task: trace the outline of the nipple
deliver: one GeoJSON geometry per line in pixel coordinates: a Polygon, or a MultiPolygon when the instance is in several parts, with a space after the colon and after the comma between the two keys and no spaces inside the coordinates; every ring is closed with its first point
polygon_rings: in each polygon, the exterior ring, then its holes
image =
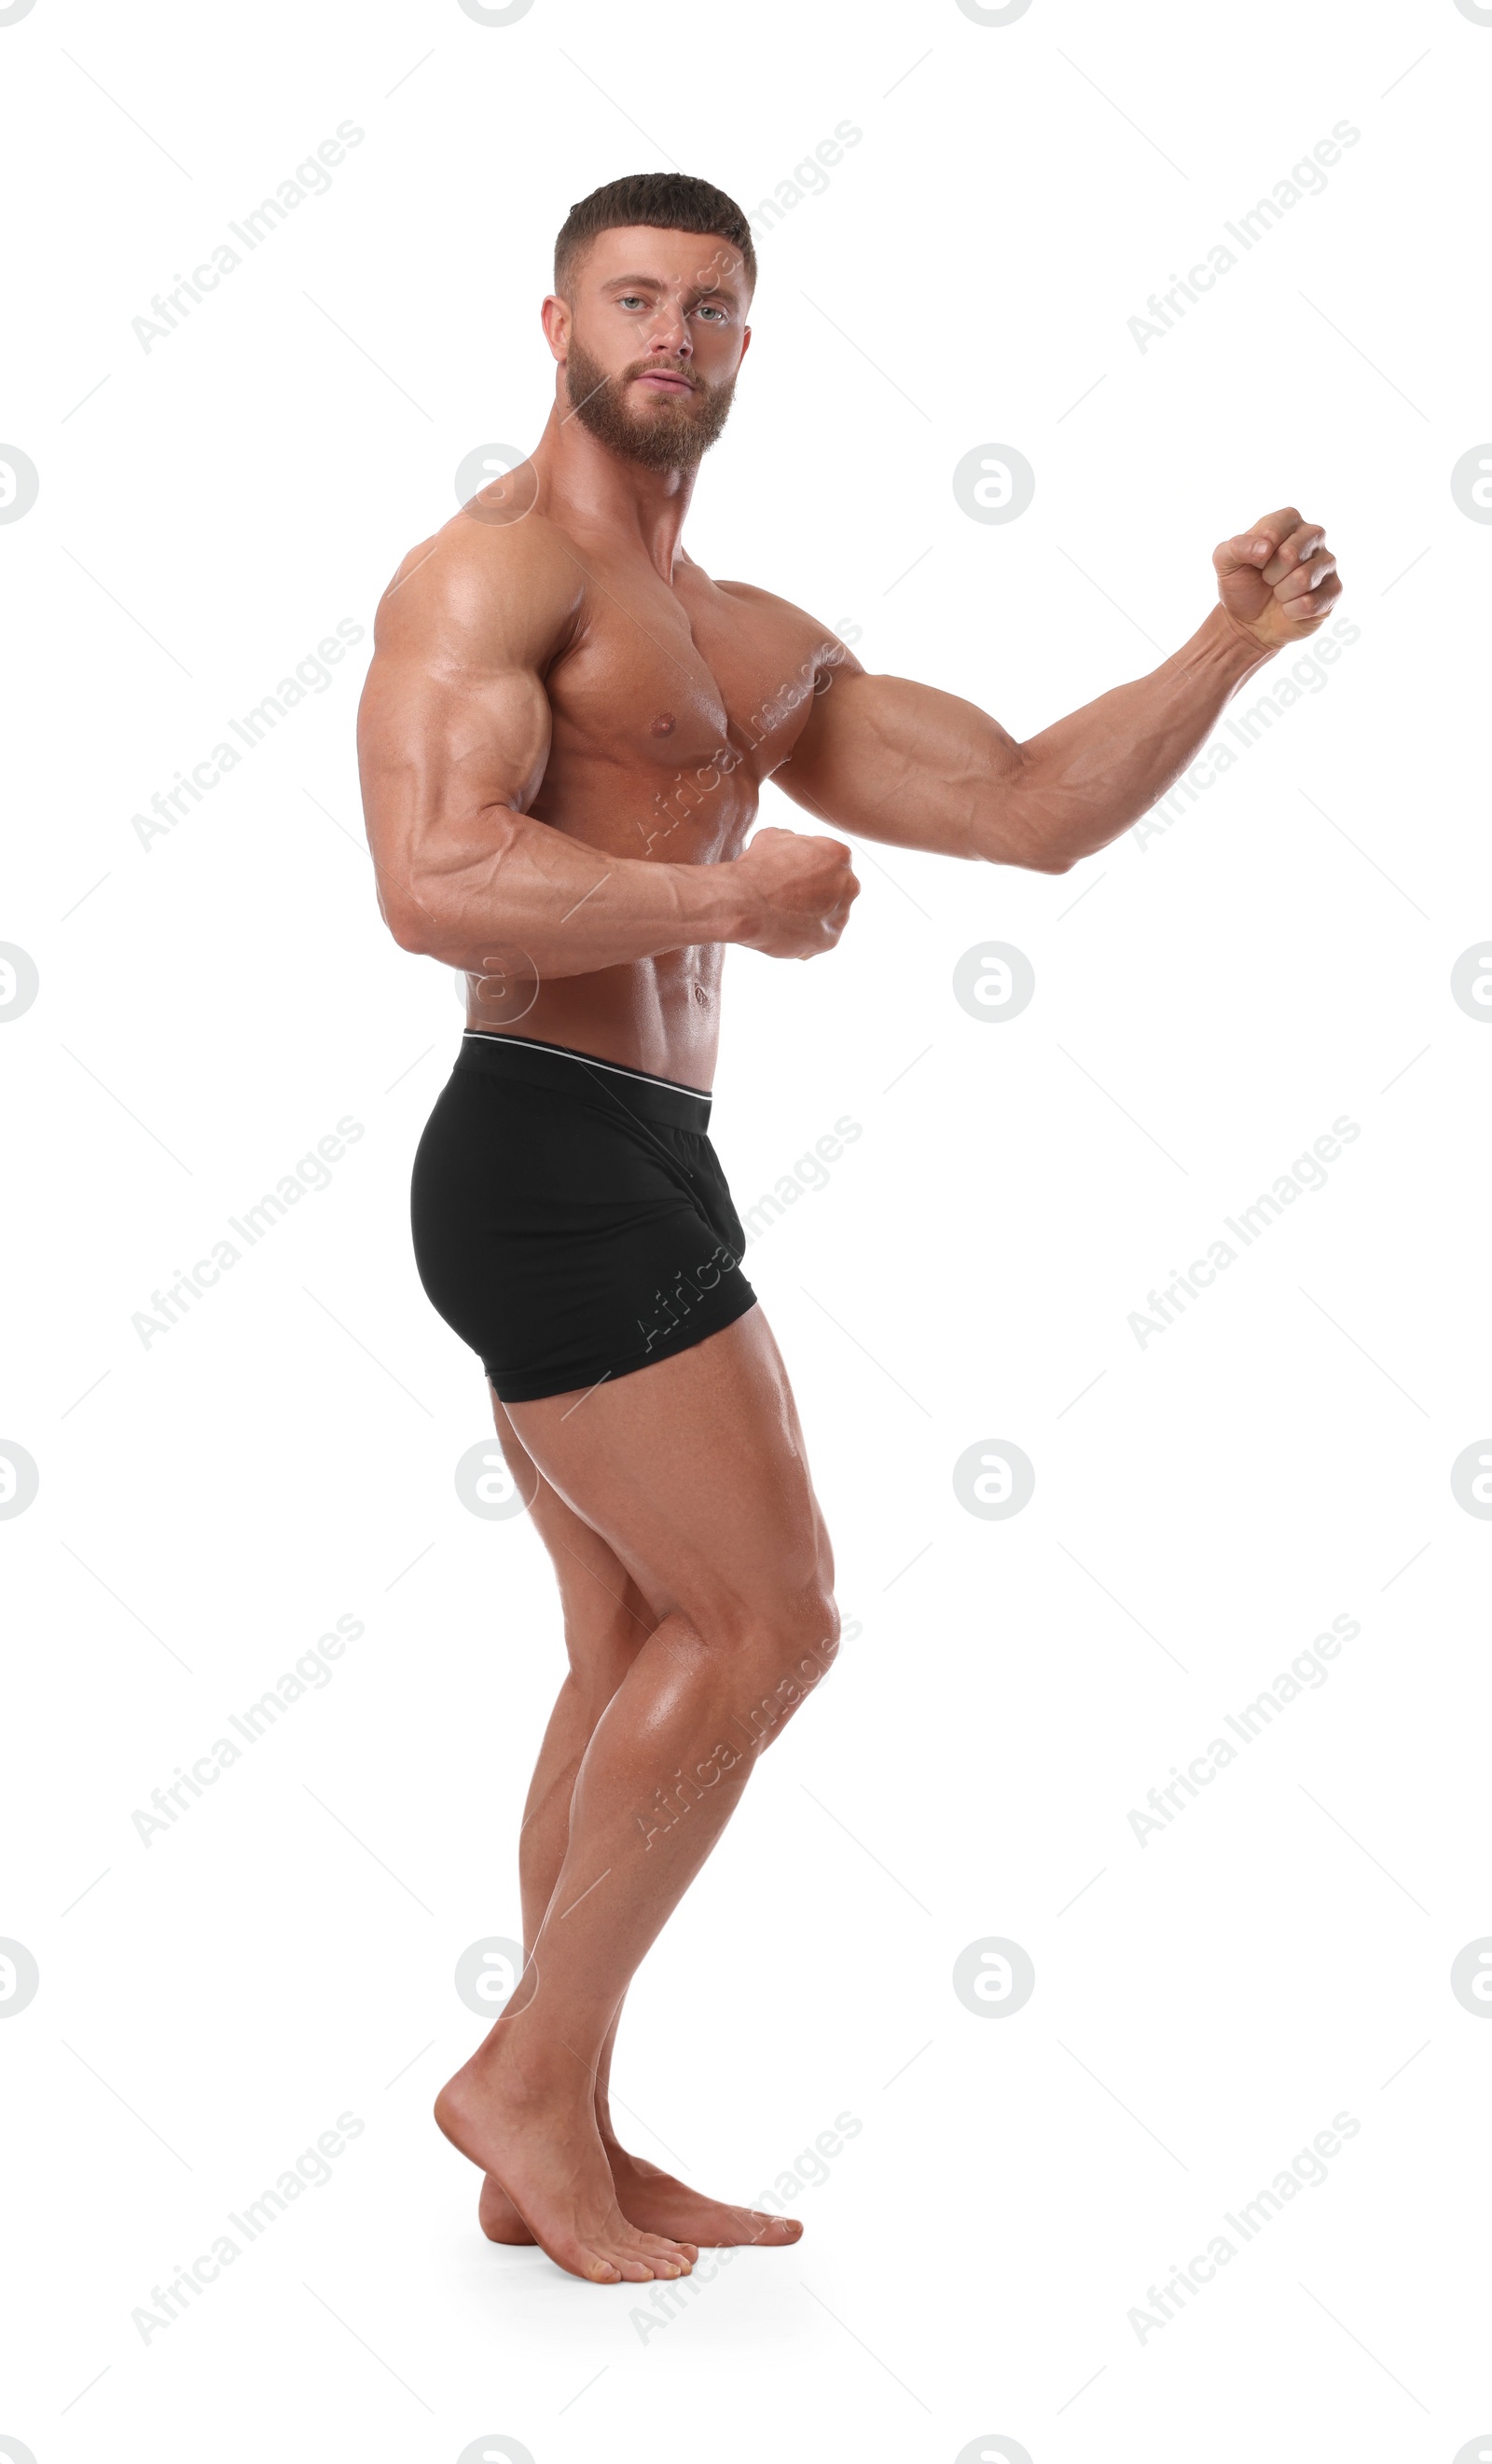
{"type": "Polygon", "coordinates": [[[665,712],[657,716],[652,723],[650,732],[656,737],[666,737],[674,732],[677,722],[673,713],[665,712]]]}

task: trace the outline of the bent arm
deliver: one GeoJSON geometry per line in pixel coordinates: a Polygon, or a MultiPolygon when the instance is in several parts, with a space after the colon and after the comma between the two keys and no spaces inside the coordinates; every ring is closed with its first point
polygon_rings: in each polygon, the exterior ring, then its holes
{"type": "Polygon", "coordinates": [[[1110,691],[1022,743],[979,708],[951,694],[901,679],[839,671],[813,708],[791,759],[773,774],[783,792],[834,825],[865,838],[939,853],[1058,873],[1107,844],[1152,807],[1187,767],[1244,678],[1271,655],[1216,606],[1186,644],[1151,673],[1110,691]]]}
{"type": "Polygon", "coordinates": [[[382,914],[398,944],[468,973],[482,973],[497,951],[517,946],[546,979],[584,974],[690,945],[744,937],[752,902],[736,866],[697,867],[606,855],[527,813],[549,759],[550,713],[542,676],[571,633],[579,605],[578,571],[533,524],[467,538],[447,532],[407,560],[377,612],[374,653],[359,712],[358,742],[365,811],[382,914]]]}

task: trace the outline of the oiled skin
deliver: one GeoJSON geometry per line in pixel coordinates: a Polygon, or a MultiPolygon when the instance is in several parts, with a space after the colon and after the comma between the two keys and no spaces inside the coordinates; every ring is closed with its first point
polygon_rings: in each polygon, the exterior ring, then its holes
{"type": "MultiPolygon", "coordinates": [[[[533,456],[408,557],[380,606],[358,741],[382,913],[399,944],[469,973],[472,1024],[557,1043],[706,1089],[714,1081],[724,945],[804,958],[834,949],[858,889],[838,829],[892,845],[1057,872],[1110,841],[1168,791],[1249,672],[1324,623],[1341,586],[1319,527],[1285,507],[1214,551],[1218,602],[1173,657],[1019,744],[985,711],[931,687],[867,674],[817,620],[762,589],[709,578],[679,543],[698,457],[658,465],[606,445],[576,416],[565,373],[571,345],[602,368],[635,422],[666,418],[735,377],[749,341],[744,271],[724,244],[645,226],[602,232],[543,316],[557,369],[555,408],[533,456]],[[773,776],[816,827],[750,830],[765,778],[773,776]]],[[[626,2153],[612,2127],[608,2080],[617,2018],[633,1973],[735,1809],[758,1747],[726,1763],[721,1744],[771,1705],[764,1745],[821,1680],[838,1646],[833,1559],[786,1371],[760,1308],[702,1343],[589,1392],[494,1408],[502,1445],[557,1570],[570,1663],[530,1789],[521,1853],[526,1969],[502,2016],[435,2101],[441,2129],[484,2173],[480,2221],[492,2239],[535,2240],[569,2274],[606,2284],[688,2272],[702,2243],[791,2241],[799,2228],[706,2197],[626,2153]]]]}
{"type": "Polygon", "coordinates": [[[479,977],[495,952],[521,952],[519,993],[501,966],[471,1001],[470,1023],[522,1031],[707,1089],[713,1078],[725,942],[803,957],[834,947],[856,890],[842,841],[762,831],[741,856],[768,776],[825,828],[955,856],[1059,871],[1114,838],[1171,786],[1245,677],[1278,649],[1310,637],[1342,588],[1320,528],[1287,507],[1214,552],[1219,600],[1183,648],[1157,668],[1019,743],[987,712],[932,687],[867,673],[822,622],[759,586],[713,580],[681,547],[694,469],[661,473],[620,460],[574,419],[564,385],[564,349],[571,319],[587,309],[618,368],[640,360],[658,371],[629,385],[630,395],[737,367],[748,331],[728,285],[691,300],[687,269],[702,252],[686,234],[605,232],[586,259],[584,302],[546,301],[546,322],[558,363],[556,406],[535,453],[408,556],[380,605],[359,731],[365,803],[385,916],[399,942],[479,977]],[[642,257],[661,270],[618,292],[642,257]]]}
{"type": "MultiPolygon", "coordinates": [[[[739,856],[757,813],[760,782],[793,751],[819,692],[859,668],[828,629],[768,592],[713,581],[680,550],[665,583],[639,541],[568,503],[541,453],[507,485],[532,485],[533,508],[520,527],[492,527],[461,515],[409,560],[381,611],[364,733],[370,811],[419,793],[448,815],[457,780],[469,781],[462,854],[501,848],[506,802],[607,862],[656,867],[663,890],[677,868],[724,867],[739,856]],[[429,684],[412,711],[405,677],[426,669],[442,629],[480,678],[464,712],[450,686],[432,714],[429,684]],[[519,646],[536,661],[532,678],[484,667],[514,656],[510,596],[548,619],[538,641],[519,646]],[[407,748],[434,718],[442,728],[435,775],[410,780],[407,748]],[[466,718],[495,735],[479,748],[464,741],[466,718]]],[[[438,953],[476,970],[493,946],[537,947],[545,976],[521,1032],[708,1089],[717,1058],[726,909],[700,910],[697,929],[721,934],[568,974],[554,969],[585,949],[555,950],[551,935],[590,881],[549,869],[543,913],[551,939],[524,927],[499,870],[476,875],[496,933],[469,932],[470,948],[445,942],[438,953]]],[[[473,980],[468,1023],[500,1026],[502,1021],[473,980]]],[[[439,883],[448,900],[473,890],[473,876],[446,871],[439,883]]],[[[429,825],[412,844],[430,853],[429,825]]]]}

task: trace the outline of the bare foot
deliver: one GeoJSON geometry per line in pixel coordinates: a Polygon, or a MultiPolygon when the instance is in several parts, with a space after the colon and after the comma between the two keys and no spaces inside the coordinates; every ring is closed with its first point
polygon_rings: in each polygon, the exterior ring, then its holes
{"type": "Polygon", "coordinates": [[[489,2240],[512,2246],[533,2245],[535,2239],[500,2183],[491,2173],[483,2177],[479,2203],[479,2221],[482,2232],[489,2240]]]}
{"type": "Polygon", "coordinates": [[[444,2087],[435,2101],[434,2116],[442,2131],[483,2173],[494,2177],[529,2233],[557,2265],[589,2282],[643,2282],[689,2274],[694,2256],[677,2242],[631,2225],[618,2205],[595,2117],[589,2079],[556,2085],[532,2060],[523,2061],[500,2021],[492,2038],[444,2087]]]}
{"type": "MultiPolygon", "coordinates": [[[[800,2221],[717,2201],[698,2192],[612,2142],[604,2142],[619,2208],[633,2225],[672,2239],[694,2256],[700,2247],[783,2246],[795,2242],[804,2232],[800,2221]]],[[[490,2240],[514,2245],[530,2243],[535,2239],[499,2181],[489,2174],[482,2184],[478,2215],[482,2232],[490,2240]]]]}
{"type": "Polygon", "coordinates": [[[775,2248],[798,2241],[804,2230],[801,2221],[723,2202],[704,2195],[643,2159],[632,2155],[613,2141],[605,2143],[619,2207],[633,2224],[692,2247],[751,2245],[775,2248]]]}

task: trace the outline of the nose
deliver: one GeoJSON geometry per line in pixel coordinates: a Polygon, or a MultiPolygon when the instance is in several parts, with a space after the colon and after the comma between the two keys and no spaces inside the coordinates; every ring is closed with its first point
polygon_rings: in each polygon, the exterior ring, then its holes
{"type": "Polygon", "coordinates": [[[649,324],[648,350],[652,356],[686,359],[692,357],[692,339],[681,297],[659,297],[649,324]]]}

